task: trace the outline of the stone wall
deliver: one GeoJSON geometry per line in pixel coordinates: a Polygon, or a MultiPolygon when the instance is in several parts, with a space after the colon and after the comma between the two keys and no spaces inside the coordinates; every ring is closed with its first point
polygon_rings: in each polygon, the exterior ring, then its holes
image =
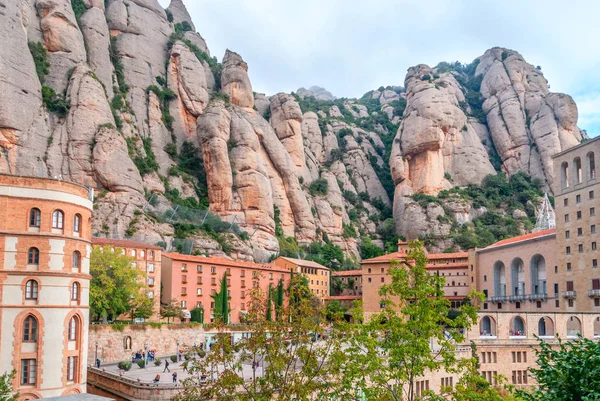
{"type": "Polygon", "coordinates": [[[145,383],[101,370],[93,368],[89,368],[88,373],[88,392],[92,394],[103,396],[112,397],[119,401],[142,400],[153,401],[170,400],[182,390],[182,385],[163,384],[145,383]]]}
{"type": "Polygon", "coordinates": [[[124,326],[116,325],[91,325],[89,330],[88,349],[89,358],[88,363],[92,364],[94,359],[96,342],[98,346],[98,357],[102,363],[113,363],[125,360],[130,360],[132,352],[143,350],[145,344],[151,349],[156,350],[157,356],[172,355],[176,352],[178,342],[183,347],[203,343],[205,339],[203,327],[186,324],[177,324],[154,326],[141,324],[124,326]],[[117,328],[123,328],[122,332],[117,328]]]}

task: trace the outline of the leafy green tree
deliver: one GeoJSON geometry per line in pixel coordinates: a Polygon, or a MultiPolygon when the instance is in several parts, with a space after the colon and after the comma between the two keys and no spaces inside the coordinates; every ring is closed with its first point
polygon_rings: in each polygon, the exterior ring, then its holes
{"type": "Polygon", "coordinates": [[[196,307],[190,312],[191,316],[191,321],[193,322],[204,323],[204,308],[202,307],[196,307]]]}
{"type": "Polygon", "coordinates": [[[530,372],[537,382],[539,387],[530,392],[518,390],[517,395],[526,401],[590,401],[600,399],[600,364],[598,360],[600,353],[600,343],[592,340],[580,337],[566,342],[558,337],[558,345],[553,345],[539,339],[539,344],[535,351],[539,368],[531,368],[530,372]]]}
{"type": "Polygon", "coordinates": [[[170,323],[170,320],[177,318],[182,319],[184,318],[183,314],[183,310],[177,300],[173,299],[167,304],[162,304],[160,312],[161,317],[167,319],[167,323],[170,323]]]}
{"type": "Polygon", "coordinates": [[[271,322],[272,318],[272,305],[273,301],[272,296],[272,287],[270,283],[269,285],[267,295],[266,314],[266,320],[271,322]]]}
{"type": "Polygon", "coordinates": [[[382,286],[380,291],[382,311],[372,316],[369,322],[359,327],[351,337],[347,352],[352,363],[345,366],[344,385],[348,388],[360,389],[368,399],[404,401],[412,401],[416,399],[415,382],[428,371],[436,371],[442,369],[449,371],[456,368],[458,361],[455,353],[456,345],[465,340],[463,333],[475,322],[477,310],[469,303],[462,306],[460,315],[453,319],[448,318],[450,303],[444,296],[445,278],[437,275],[430,275],[426,269],[427,259],[420,241],[412,241],[405,265],[394,261],[390,267],[391,283],[382,286]]]}
{"type": "Polygon", "coordinates": [[[349,309],[343,306],[342,306],[341,302],[337,300],[332,301],[328,302],[325,308],[325,314],[328,321],[340,320],[344,318],[344,314],[349,309]]]}
{"type": "Polygon", "coordinates": [[[14,391],[13,387],[12,382],[16,374],[15,369],[11,372],[6,372],[0,376],[0,401],[15,401],[19,398],[19,393],[14,391]]]}
{"type": "MultiPolygon", "coordinates": [[[[266,320],[267,298],[265,292],[257,288],[250,292],[247,329],[251,335],[233,344],[223,322],[218,327],[219,332],[215,343],[205,358],[192,361],[188,367],[191,374],[184,382],[184,390],[174,398],[178,401],[206,400],[225,401],[265,401],[275,399],[281,401],[326,399],[337,386],[341,363],[346,360],[341,344],[339,332],[329,333],[321,309],[315,307],[311,298],[297,294],[294,305],[284,305],[281,311],[281,319],[266,320]],[[252,366],[251,371],[243,366],[252,366]],[[209,380],[202,380],[202,375],[209,380]]],[[[302,286],[293,286],[290,291],[304,292],[302,286]]]]}
{"type": "Polygon", "coordinates": [[[134,300],[132,304],[132,310],[131,310],[133,318],[138,318],[147,319],[151,317],[154,313],[154,309],[153,300],[146,295],[146,293],[140,293],[134,300]]]}
{"type": "Polygon", "coordinates": [[[105,323],[109,316],[115,318],[124,313],[131,311],[132,307],[131,300],[139,296],[143,288],[143,273],[132,265],[134,259],[125,255],[122,249],[109,246],[95,247],[92,252],[90,262],[90,273],[92,277],[90,285],[90,314],[97,320],[103,319],[105,323]]]}
{"type": "Polygon", "coordinates": [[[280,279],[276,290],[275,297],[275,305],[276,319],[279,319],[281,313],[284,306],[285,294],[284,284],[282,279],[280,279]]]}
{"type": "Polygon", "coordinates": [[[228,294],[227,277],[227,273],[225,273],[222,278],[220,284],[220,291],[211,296],[215,302],[215,307],[214,312],[215,320],[225,323],[225,324],[229,323],[229,313],[230,315],[229,304],[230,298],[228,294]]]}

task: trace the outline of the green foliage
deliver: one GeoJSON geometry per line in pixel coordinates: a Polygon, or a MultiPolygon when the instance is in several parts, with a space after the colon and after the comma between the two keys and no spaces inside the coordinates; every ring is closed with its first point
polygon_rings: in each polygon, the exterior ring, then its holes
{"type": "Polygon", "coordinates": [[[169,10],[165,10],[165,11],[167,18],[168,22],[171,22],[171,24],[174,20],[172,12],[169,10]]]}
{"type": "Polygon", "coordinates": [[[122,62],[122,58],[117,49],[117,37],[111,37],[110,40],[109,53],[111,62],[112,62],[117,80],[119,91],[122,93],[128,93],[129,87],[126,83],[124,72],[124,68],[122,62]]]}
{"type": "Polygon", "coordinates": [[[343,238],[347,239],[352,238],[356,238],[359,236],[358,235],[355,228],[352,224],[348,224],[342,223],[343,232],[342,234],[343,238]]]}
{"type": "Polygon", "coordinates": [[[90,314],[95,320],[104,319],[111,317],[116,318],[120,315],[131,310],[134,306],[132,302],[141,292],[143,280],[140,280],[143,273],[132,266],[133,259],[123,254],[121,248],[107,247],[95,247],[92,252],[90,260],[90,274],[92,278],[90,284],[90,314]]]}
{"type": "Polygon", "coordinates": [[[12,383],[16,375],[16,370],[11,371],[3,373],[0,377],[0,401],[14,401],[18,400],[19,396],[18,392],[15,393],[13,387],[12,383]]]}
{"type": "Polygon", "coordinates": [[[84,3],[83,0],[71,0],[71,5],[76,18],[79,24],[80,25],[81,25],[80,21],[82,16],[87,10],[87,8],[84,3]]]}
{"type": "Polygon", "coordinates": [[[227,273],[225,273],[222,278],[220,282],[220,290],[210,297],[215,301],[215,307],[213,311],[214,316],[215,320],[222,323],[227,324],[229,323],[229,314],[230,316],[229,304],[230,298],[228,294],[227,273]]]}
{"type": "Polygon", "coordinates": [[[600,364],[598,364],[598,355],[600,355],[600,343],[589,339],[585,339],[580,336],[576,339],[571,339],[565,342],[558,337],[558,346],[550,344],[540,338],[538,347],[534,349],[537,357],[537,367],[529,369],[539,386],[530,392],[518,391],[518,395],[526,401],[574,401],[579,400],[583,401],[600,400],[600,382],[598,378],[600,374],[600,364]]]}
{"type": "Polygon", "coordinates": [[[360,246],[360,255],[363,260],[381,256],[384,254],[384,250],[379,247],[375,245],[369,237],[364,237],[360,246]]]}
{"type": "Polygon", "coordinates": [[[161,119],[162,121],[170,132],[173,132],[173,126],[174,118],[170,114],[169,102],[177,98],[177,94],[168,88],[162,88],[162,89],[155,85],[151,85],[146,89],[147,93],[152,92],[156,94],[159,99],[161,107],[161,112],[162,114],[161,119]]]}
{"type": "Polygon", "coordinates": [[[326,179],[320,178],[311,183],[309,190],[312,196],[323,195],[321,196],[327,195],[328,191],[328,182],[326,179]]]}
{"type": "Polygon", "coordinates": [[[38,75],[39,79],[42,84],[45,82],[45,76],[49,73],[50,67],[46,50],[44,46],[41,42],[28,42],[29,49],[34,61],[35,66],[37,75],[38,75]]]}
{"type": "Polygon", "coordinates": [[[70,102],[61,94],[57,94],[54,89],[48,86],[44,85],[42,87],[42,98],[44,106],[46,107],[48,111],[55,113],[60,117],[63,118],[68,114],[70,107],[70,102]]]}
{"type": "Polygon", "coordinates": [[[132,366],[132,362],[128,361],[121,361],[123,362],[119,362],[117,365],[120,370],[128,371],[130,370],[132,366]]]}
{"type": "Polygon", "coordinates": [[[136,362],[137,366],[142,369],[145,368],[146,364],[146,361],[143,359],[141,359],[136,362]]]}
{"type": "Polygon", "coordinates": [[[503,62],[508,58],[509,54],[508,52],[504,51],[503,51],[501,55],[502,60],[503,62]]]}
{"type": "Polygon", "coordinates": [[[181,21],[183,22],[177,23],[175,25],[175,32],[178,33],[182,33],[190,31],[193,31],[193,29],[189,22],[185,21],[181,21]]]}
{"type": "Polygon", "coordinates": [[[424,74],[421,79],[423,80],[421,81],[430,81],[432,79],[431,75],[427,74],[424,74]]]}
{"type": "Polygon", "coordinates": [[[141,175],[149,174],[158,170],[158,165],[155,154],[152,150],[152,139],[150,137],[141,139],[145,155],[140,154],[138,147],[139,141],[133,138],[126,138],[129,154],[141,175]]]}
{"type": "Polygon", "coordinates": [[[211,58],[207,53],[203,51],[199,48],[193,43],[189,40],[184,37],[185,32],[181,31],[182,28],[185,28],[185,25],[180,25],[180,30],[175,32],[171,35],[167,44],[169,51],[172,47],[177,41],[180,41],[186,45],[196,56],[199,61],[203,61],[207,63],[213,74],[215,78],[215,85],[214,92],[220,92],[220,86],[222,69],[222,65],[218,63],[216,58],[214,57],[211,58]]]}
{"type": "MultiPolygon", "coordinates": [[[[168,304],[161,304],[160,314],[162,318],[166,318],[168,323],[170,323],[170,320],[176,318],[183,319],[183,314],[182,309],[180,305],[176,299],[172,299],[168,304]]],[[[176,362],[176,358],[175,360],[172,362],[176,362]]]]}
{"type": "Polygon", "coordinates": [[[226,105],[230,103],[230,101],[229,96],[225,93],[220,91],[218,92],[213,92],[210,99],[212,101],[223,101],[226,105]]]}
{"type": "Polygon", "coordinates": [[[193,322],[204,323],[204,308],[202,307],[197,307],[191,310],[191,313],[190,311],[191,317],[190,321],[193,322]]]}
{"type": "Polygon", "coordinates": [[[397,116],[402,117],[406,108],[407,104],[406,99],[402,98],[399,99],[391,102],[390,101],[390,106],[394,107],[393,114],[395,116],[397,116]]]}

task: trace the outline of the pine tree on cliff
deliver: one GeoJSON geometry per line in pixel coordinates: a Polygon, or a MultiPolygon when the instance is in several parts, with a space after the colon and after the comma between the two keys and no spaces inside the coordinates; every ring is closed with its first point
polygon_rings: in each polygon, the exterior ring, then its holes
{"type": "Polygon", "coordinates": [[[215,302],[215,319],[216,319],[226,324],[229,323],[229,303],[230,297],[228,296],[227,277],[227,273],[225,273],[221,280],[220,287],[220,291],[213,295],[211,295],[215,302]]]}

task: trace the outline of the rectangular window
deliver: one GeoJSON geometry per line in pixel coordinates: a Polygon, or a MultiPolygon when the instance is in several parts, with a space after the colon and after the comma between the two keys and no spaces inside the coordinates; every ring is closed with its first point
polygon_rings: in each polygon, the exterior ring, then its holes
{"type": "Polygon", "coordinates": [[[153,291],[149,291],[147,294],[148,298],[153,299],[154,297],[154,293],[153,291]]]}
{"type": "Polygon", "coordinates": [[[569,215],[567,214],[564,215],[564,220],[565,222],[569,222],[569,215]]]}
{"type": "Polygon", "coordinates": [[[566,254],[570,254],[571,253],[571,249],[570,246],[567,246],[566,249],[566,254]]]}
{"type": "Polygon", "coordinates": [[[570,271],[572,267],[571,262],[568,262],[567,264],[567,268],[566,266],[567,271],[570,271]]]}
{"type": "Polygon", "coordinates": [[[245,288],[245,280],[241,280],[241,288],[245,288]]]}
{"type": "Polygon", "coordinates": [[[598,266],[598,261],[597,259],[593,259],[592,262],[592,267],[597,268],[598,266]]]}
{"type": "Polygon", "coordinates": [[[187,303],[186,302],[184,299],[182,302],[181,300],[181,306],[182,308],[186,308],[187,303]]]}
{"type": "Polygon", "coordinates": [[[153,286],[155,282],[154,283],[154,279],[155,278],[152,277],[148,278],[148,285],[153,286]]]}
{"type": "Polygon", "coordinates": [[[216,274],[216,268],[217,267],[213,266],[211,268],[211,274],[216,274]]]}
{"type": "Polygon", "coordinates": [[[73,356],[69,356],[67,362],[67,380],[70,381],[75,381],[75,375],[77,364],[77,357],[73,356]]]}
{"type": "Polygon", "coordinates": [[[559,292],[559,285],[558,283],[554,283],[554,293],[556,296],[559,292]]]}
{"type": "Polygon", "coordinates": [[[197,288],[197,295],[200,296],[202,295],[202,290],[201,288],[197,288]]]}
{"type": "Polygon", "coordinates": [[[596,242],[592,242],[591,247],[592,250],[597,250],[597,244],[596,242]]]}
{"type": "Polygon", "coordinates": [[[593,279],[592,282],[592,289],[595,290],[600,290],[600,279],[593,279]]]}
{"type": "Polygon", "coordinates": [[[600,298],[594,298],[594,306],[600,306],[600,298]]]}
{"type": "Polygon", "coordinates": [[[568,302],[568,307],[572,307],[574,306],[574,302],[573,299],[569,299],[568,302]]]}
{"type": "Polygon", "coordinates": [[[566,284],[566,291],[574,291],[574,282],[572,281],[567,281],[566,284]]]}
{"type": "Polygon", "coordinates": [[[21,384],[30,385],[35,384],[36,382],[37,364],[35,359],[22,359],[21,362],[21,384]]]}
{"type": "Polygon", "coordinates": [[[181,295],[184,296],[188,295],[187,294],[187,289],[186,287],[182,287],[181,291],[181,295]]]}
{"type": "Polygon", "coordinates": [[[576,215],[578,220],[582,218],[582,213],[581,211],[577,211],[576,215]]]}
{"type": "Polygon", "coordinates": [[[187,283],[187,275],[182,275],[182,283],[187,283]]]}
{"type": "Polygon", "coordinates": [[[578,232],[578,236],[582,236],[583,235],[583,231],[582,228],[578,228],[577,230],[578,232]]]}
{"type": "Polygon", "coordinates": [[[211,278],[211,285],[216,285],[216,278],[211,278]]]}
{"type": "Polygon", "coordinates": [[[594,191],[589,191],[589,199],[594,199],[594,191]]]}
{"type": "Polygon", "coordinates": [[[568,239],[570,238],[570,232],[571,231],[567,230],[565,232],[565,238],[568,239]]]}
{"type": "Polygon", "coordinates": [[[148,266],[148,272],[153,273],[154,271],[154,265],[153,263],[149,263],[148,266]]]}
{"type": "Polygon", "coordinates": [[[181,271],[186,272],[187,270],[187,264],[183,263],[182,263],[181,267],[181,271]]]}
{"type": "Polygon", "coordinates": [[[581,195],[576,195],[576,201],[577,205],[579,203],[581,203],[581,195]]]}
{"type": "Polygon", "coordinates": [[[569,203],[568,200],[568,198],[565,198],[563,201],[565,207],[567,207],[569,203]]]}
{"type": "Polygon", "coordinates": [[[558,308],[559,308],[559,300],[555,300],[555,307],[558,308]]]}
{"type": "Polygon", "coordinates": [[[593,207],[591,208],[590,209],[590,216],[595,216],[595,208],[593,207]]]}
{"type": "Polygon", "coordinates": [[[484,275],[484,282],[487,282],[487,275],[484,275]]]}
{"type": "Polygon", "coordinates": [[[596,227],[595,225],[591,225],[590,228],[590,232],[591,234],[595,234],[596,232],[596,227]]]}
{"type": "Polygon", "coordinates": [[[581,253],[583,252],[583,244],[578,244],[578,252],[581,253]]]}

